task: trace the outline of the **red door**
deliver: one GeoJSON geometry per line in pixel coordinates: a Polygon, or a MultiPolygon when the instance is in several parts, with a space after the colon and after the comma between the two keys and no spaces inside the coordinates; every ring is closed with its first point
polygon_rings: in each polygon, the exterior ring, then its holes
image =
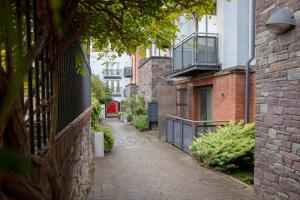
{"type": "Polygon", "coordinates": [[[107,106],[107,113],[109,114],[113,114],[117,112],[117,102],[111,101],[113,102],[108,103],[107,106]]]}

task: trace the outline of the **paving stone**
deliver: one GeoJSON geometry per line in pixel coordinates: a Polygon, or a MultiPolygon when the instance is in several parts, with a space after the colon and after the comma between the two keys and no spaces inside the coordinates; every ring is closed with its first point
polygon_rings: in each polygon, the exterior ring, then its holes
{"type": "Polygon", "coordinates": [[[129,124],[118,122],[117,118],[102,121],[104,124],[111,127],[117,140],[113,150],[102,158],[97,158],[96,163],[96,168],[93,194],[90,194],[89,200],[96,200],[100,199],[111,200],[192,200],[198,199],[209,200],[262,200],[262,198],[254,193],[252,189],[230,178],[226,175],[201,167],[198,162],[189,155],[169,144],[158,140],[154,134],[144,133],[139,132],[129,124]]]}

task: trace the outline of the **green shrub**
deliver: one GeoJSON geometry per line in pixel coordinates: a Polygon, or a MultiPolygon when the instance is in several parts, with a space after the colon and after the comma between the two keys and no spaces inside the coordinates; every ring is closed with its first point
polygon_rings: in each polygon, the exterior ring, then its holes
{"type": "Polygon", "coordinates": [[[145,115],[147,114],[147,110],[145,108],[145,103],[144,98],[138,95],[133,95],[127,98],[126,98],[123,104],[123,108],[126,112],[130,112],[134,115],[145,115]]]}
{"type": "Polygon", "coordinates": [[[113,147],[114,143],[115,140],[113,135],[112,132],[112,131],[109,127],[101,126],[101,130],[103,131],[104,135],[104,151],[107,152],[111,151],[113,147]]]}
{"type": "Polygon", "coordinates": [[[242,122],[237,123],[231,122],[229,124],[223,127],[218,127],[217,132],[211,132],[201,137],[194,140],[190,147],[191,153],[202,162],[206,165],[217,168],[221,170],[228,170],[238,168],[240,164],[249,162],[253,162],[253,152],[255,145],[255,128],[254,124],[245,124],[242,122]]]}
{"type": "Polygon", "coordinates": [[[133,116],[132,113],[129,112],[127,115],[127,119],[129,123],[130,122],[133,120],[133,116]]]}
{"type": "Polygon", "coordinates": [[[91,117],[91,121],[92,129],[95,129],[96,127],[99,123],[99,117],[101,110],[101,106],[98,100],[96,99],[98,98],[92,97],[92,107],[93,109],[91,117]]]}
{"type": "Polygon", "coordinates": [[[144,131],[148,129],[148,119],[147,115],[138,115],[137,117],[136,115],[135,123],[135,127],[140,131],[144,131]]]}
{"type": "Polygon", "coordinates": [[[136,115],[146,115],[147,113],[147,109],[144,108],[144,106],[137,106],[137,107],[133,109],[133,113],[136,115]]]}
{"type": "Polygon", "coordinates": [[[125,112],[118,112],[118,116],[119,118],[125,114],[125,112]]]}

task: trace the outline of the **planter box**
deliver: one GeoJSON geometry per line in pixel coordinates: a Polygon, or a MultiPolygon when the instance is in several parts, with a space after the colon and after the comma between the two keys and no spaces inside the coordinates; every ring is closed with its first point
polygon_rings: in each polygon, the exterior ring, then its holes
{"type": "Polygon", "coordinates": [[[94,134],[94,149],[95,151],[94,150],[95,157],[104,157],[104,133],[102,132],[97,132],[95,133],[94,134]]]}

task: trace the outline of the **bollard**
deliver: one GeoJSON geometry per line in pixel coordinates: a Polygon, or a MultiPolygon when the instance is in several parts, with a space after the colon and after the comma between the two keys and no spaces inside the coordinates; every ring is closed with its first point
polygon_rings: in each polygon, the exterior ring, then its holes
{"type": "Polygon", "coordinates": [[[94,139],[95,147],[95,157],[104,157],[104,136],[103,132],[98,132],[94,133],[94,135],[95,141],[94,139]]]}

